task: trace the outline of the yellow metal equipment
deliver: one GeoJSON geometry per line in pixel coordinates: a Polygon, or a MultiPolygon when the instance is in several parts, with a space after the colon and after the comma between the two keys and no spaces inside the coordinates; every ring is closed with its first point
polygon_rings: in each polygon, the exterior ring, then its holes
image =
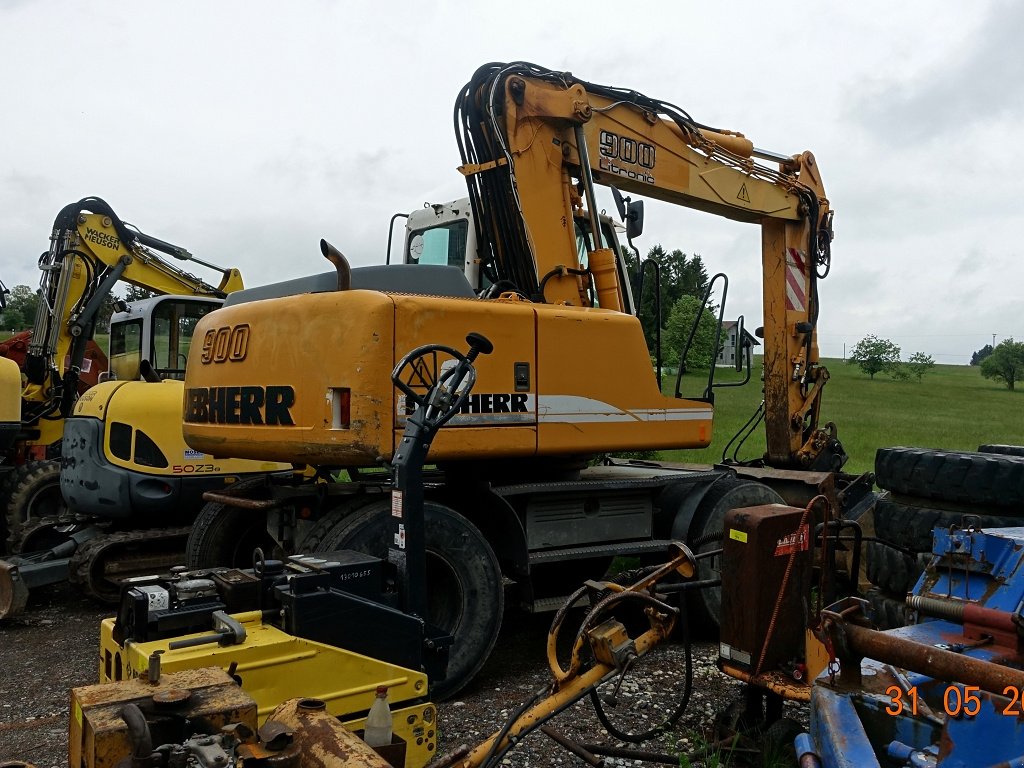
{"type": "Polygon", "coordinates": [[[60,451],[65,419],[70,415],[79,392],[78,383],[85,364],[86,346],[92,340],[100,308],[118,280],[161,294],[181,294],[215,307],[227,293],[242,288],[242,281],[237,269],[223,269],[194,258],[187,250],[133,229],[120,220],[108,204],[98,198],[86,198],[63,208],[55,220],[49,250],[40,257],[40,301],[23,366],[23,383],[19,396],[4,392],[3,409],[19,408],[17,436],[4,452],[6,469],[17,467],[0,500],[5,520],[4,541],[11,552],[21,551],[27,527],[43,517],[57,515],[61,507],[58,480],[60,451]],[[219,284],[214,286],[174,266],[157,252],[178,260],[191,260],[222,272],[219,284]]]}
{"type": "Polygon", "coordinates": [[[223,667],[256,703],[259,722],[263,722],[279,704],[298,695],[323,700],[329,713],[339,718],[351,731],[361,730],[378,686],[387,686],[393,717],[394,733],[406,742],[406,768],[421,768],[436,754],[438,739],[436,708],[427,701],[427,678],[425,674],[325,644],[292,636],[263,621],[259,610],[233,616],[245,630],[244,640],[237,644],[188,646],[188,642],[210,637],[207,632],[148,642],[132,642],[121,646],[114,638],[114,619],[103,620],[100,633],[99,680],[105,683],[146,677],[155,658],[162,672],[177,672],[215,666],[223,667]]]}
{"type": "Polygon", "coordinates": [[[359,466],[392,454],[402,415],[385,375],[402,351],[430,341],[457,345],[470,326],[494,340],[496,353],[480,366],[480,390],[510,396],[481,400],[478,413],[455,423],[465,428],[439,435],[432,456],[440,461],[542,455],[587,455],[609,450],[706,446],[710,440],[711,404],[662,396],[622,278],[621,255],[589,244],[581,259],[573,223],[580,212],[591,216],[593,231],[599,231],[592,184],[597,181],[761,226],[765,317],[765,383],[770,457],[776,465],[800,467],[816,456],[818,393],[827,376],[817,364],[815,270],[830,237],[831,215],[814,158],[809,153],[783,158],[777,170],[754,162],[751,143],[735,135],[707,130],[659,102],[520,65],[479,73],[467,89],[462,111],[482,122],[469,128],[479,163],[462,167],[480,204],[476,219],[490,238],[489,269],[512,290],[503,298],[479,301],[354,291],[296,296],[224,309],[202,321],[203,346],[192,349],[184,432],[190,444],[212,453],[359,466]],[[499,216],[510,217],[521,244],[498,227],[499,216]],[[598,299],[587,290],[588,264],[598,299]],[[577,179],[589,198],[579,196],[577,179]],[[312,343],[282,343],[304,338],[312,343]]]}
{"type": "Polygon", "coordinates": [[[305,696],[284,701],[267,717],[257,718],[256,702],[224,671],[215,667],[188,670],[72,689],[71,698],[72,713],[69,736],[69,765],[73,768],[120,768],[128,764],[141,768],[255,766],[282,766],[293,768],[411,768],[423,763],[406,761],[406,743],[399,738],[374,750],[327,712],[322,701],[305,696]]]}
{"type": "Polygon", "coordinates": [[[674,725],[685,709],[690,695],[691,672],[688,650],[685,670],[673,669],[673,677],[686,676],[686,684],[681,690],[681,698],[665,710],[654,706],[643,715],[642,732],[622,732],[608,720],[608,711],[602,701],[613,699],[622,680],[628,676],[632,666],[669,637],[676,623],[677,611],[664,603],[657,591],[660,582],[673,578],[691,579],[696,574],[696,563],[692,554],[684,545],[673,544],[670,560],[627,586],[611,582],[593,583],[577,591],[556,615],[548,635],[547,659],[552,678],[551,686],[512,714],[501,729],[463,754],[439,761],[438,768],[485,768],[502,764],[502,757],[522,738],[585,696],[590,695],[602,722],[614,737],[635,742],[644,740],[674,725]],[[566,614],[579,598],[596,590],[606,590],[607,594],[592,604],[577,633],[571,649],[569,664],[564,669],[557,656],[558,639],[566,614]],[[629,604],[640,607],[647,624],[631,634],[614,614],[629,604]],[[597,688],[607,684],[600,696],[597,688]]]}
{"type": "Polygon", "coordinates": [[[0,358],[0,454],[5,454],[7,450],[14,442],[20,429],[20,402],[21,380],[20,370],[15,362],[6,358],[0,358]]]}
{"type": "Polygon", "coordinates": [[[212,734],[226,726],[239,723],[255,730],[257,723],[255,702],[241,690],[229,676],[219,669],[195,669],[159,677],[154,681],[135,679],[114,684],[105,683],[72,689],[69,741],[69,768],[115,768],[134,753],[130,731],[121,713],[126,705],[133,704],[166,720],[179,721],[190,719],[212,734]]]}

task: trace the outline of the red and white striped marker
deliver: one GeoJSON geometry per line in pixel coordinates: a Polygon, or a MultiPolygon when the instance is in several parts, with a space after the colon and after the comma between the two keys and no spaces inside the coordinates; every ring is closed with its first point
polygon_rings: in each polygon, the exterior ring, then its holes
{"type": "Polygon", "coordinates": [[[788,257],[786,261],[786,310],[806,311],[805,269],[806,258],[803,253],[794,248],[787,248],[788,257]]]}

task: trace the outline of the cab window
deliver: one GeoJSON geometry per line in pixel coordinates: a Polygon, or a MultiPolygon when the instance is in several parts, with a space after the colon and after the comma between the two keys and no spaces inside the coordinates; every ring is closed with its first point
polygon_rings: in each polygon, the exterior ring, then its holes
{"type": "Polygon", "coordinates": [[[159,304],[153,313],[153,327],[151,361],[158,374],[163,378],[184,379],[185,367],[194,332],[199,320],[212,309],[209,305],[193,302],[166,301],[159,304]]]}
{"type": "MultiPolygon", "coordinates": [[[[590,235],[589,221],[576,219],[574,225],[578,260],[582,268],[587,268],[589,264],[589,253],[593,248],[590,235]]],[[[606,225],[602,224],[601,231],[601,248],[608,248],[610,240],[609,235],[606,229],[606,225]]]]}
{"type": "Polygon", "coordinates": [[[110,333],[110,369],[114,377],[119,380],[137,380],[140,375],[142,328],[142,318],[118,323],[112,325],[110,333]]]}
{"type": "Polygon", "coordinates": [[[416,232],[411,235],[408,242],[407,263],[456,266],[462,272],[465,268],[469,221],[463,218],[452,222],[416,232]]]}

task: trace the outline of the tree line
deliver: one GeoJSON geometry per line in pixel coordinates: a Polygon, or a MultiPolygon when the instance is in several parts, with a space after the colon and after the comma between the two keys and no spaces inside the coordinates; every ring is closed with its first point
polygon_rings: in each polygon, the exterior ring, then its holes
{"type": "MultiPolygon", "coordinates": [[[[12,333],[33,328],[40,300],[38,291],[26,285],[15,285],[3,297],[3,307],[0,311],[0,332],[12,333]]],[[[118,297],[112,294],[108,294],[101,305],[97,318],[97,330],[101,332],[109,331],[110,318],[114,310],[114,303],[118,297]]],[[[153,295],[148,292],[128,284],[126,300],[131,301],[153,295]]]]}
{"type": "Polygon", "coordinates": [[[856,365],[872,379],[879,373],[884,373],[897,380],[907,380],[915,377],[920,382],[923,378],[935,365],[934,358],[922,352],[914,352],[906,362],[901,360],[901,348],[890,340],[872,335],[868,335],[856,344],[847,359],[847,364],[856,365]]]}
{"type": "MultiPolygon", "coordinates": [[[[901,348],[890,340],[868,334],[856,344],[847,360],[848,364],[856,365],[873,379],[876,374],[885,373],[898,380],[916,377],[919,382],[936,364],[932,357],[920,352],[913,353],[907,361],[901,361],[901,348]]],[[[996,346],[986,345],[972,355],[970,365],[979,367],[982,377],[1001,382],[1011,391],[1024,375],[1024,342],[1015,342],[1013,338],[1008,338],[996,346]]]]}

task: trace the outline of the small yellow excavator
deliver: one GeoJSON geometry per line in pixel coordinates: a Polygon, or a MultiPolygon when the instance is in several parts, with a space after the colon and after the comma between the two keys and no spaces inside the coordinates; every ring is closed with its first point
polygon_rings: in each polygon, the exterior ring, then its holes
{"type": "Polygon", "coordinates": [[[54,224],[50,248],[40,258],[40,303],[20,374],[13,360],[2,359],[3,401],[0,408],[5,440],[0,498],[2,538],[9,555],[0,564],[0,618],[20,612],[32,587],[72,577],[94,596],[117,600],[118,586],[106,576],[122,579],[136,568],[148,570],[164,561],[144,549],[162,538],[177,562],[204,490],[219,489],[249,473],[262,473],[282,468],[273,462],[219,461],[215,463],[185,445],[179,429],[185,359],[199,318],[221,305],[224,296],[243,287],[238,271],[207,264],[181,248],[131,228],[100,198],[86,198],[62,209],[54,224]],[[82,375],[98,358],[87,355],[100,307],[119,280],[151,291],[156,297],[132,303],[120,302],[111,322],[111,370],[87,372],[106,380],[82,392],[82,375]],[[88,479],[70,489],[70,510],[61,495],[62,442],[68,438],[84,450],[83,459],[75,462],[80,479],[100,456],[122,470],[104,497],[90,497],[88,479]],[[175,267],[167,258],[196,262],[221,272],[216,286],[175,267]]]}

